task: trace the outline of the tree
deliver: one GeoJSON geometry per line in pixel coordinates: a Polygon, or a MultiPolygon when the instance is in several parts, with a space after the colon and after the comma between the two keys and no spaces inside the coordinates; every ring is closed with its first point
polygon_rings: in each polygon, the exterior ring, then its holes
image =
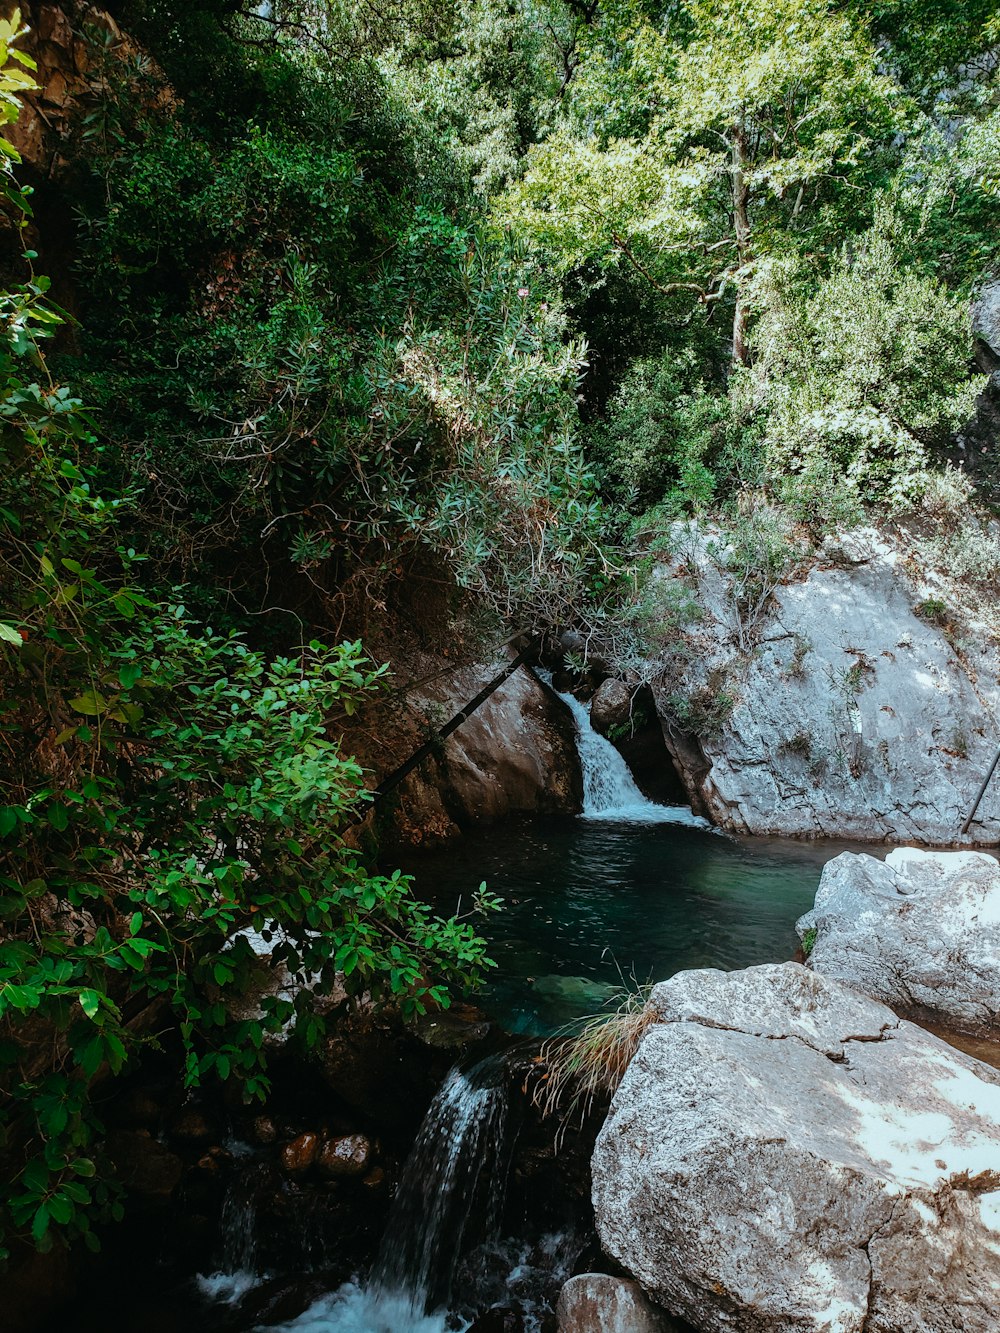
{"type": "Polygon", "coordinates": [[[688,0],[659,27],[647,20],[626,22],[603,36],[614,54],[598,54],[577,79],[575,117],[529,156],[525,178],[506,200],[501,216],[553,252],[563,270],[588,258],[607,263],[626,262],[664,294],[691,293],[702,303],[713,303],[734,290],[732,349],[736,363],[749,360],[747,287],[758,260],[780,248],[829,244],[846,213],[865,208],[864,192],[878,166],[877,149],[902,122],[904,103],[894,82],[879,70],[877,55],[863,23],[831,10],[825,0],[688,0]]]}

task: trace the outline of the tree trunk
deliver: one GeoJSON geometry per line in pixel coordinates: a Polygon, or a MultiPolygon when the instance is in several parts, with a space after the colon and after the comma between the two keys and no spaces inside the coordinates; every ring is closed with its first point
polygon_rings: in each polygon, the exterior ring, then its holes
{"type": "MultiPolygon", "coordinates": [[[[750,239],[751,230],[748,209],[749,190],[746,181],[747,141],[744,123],[740,121],[733,125],[731,132],[731,173],[734,223],[738,261],[741,271],[751,258],[750,239]]],[[[737,279],[737,293],[733,329],[733,359],[736,364],[749,365],[749,350],[747,340],[748,314],[742,291],[744,279],[742,275],[737,279]]]]}

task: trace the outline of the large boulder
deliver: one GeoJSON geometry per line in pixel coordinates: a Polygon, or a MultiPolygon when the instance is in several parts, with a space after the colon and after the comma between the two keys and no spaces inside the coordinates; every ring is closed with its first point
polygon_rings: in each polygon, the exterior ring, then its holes
{"type": "Polygon", "coordinates": [[[709,1333],[994,1333],[1000,1304],[1000,1074],[841,985],[790,962],[728,974],[708,969],[682,973],[655,988],[651,1000],[661,1021],[649,1028],[622,1082],[596,1144],[593,1160],[593,1201],[604,1250],[635,1276],[653,1300],[709,1333]]]}
{"type": "Polygon", "coordinates": [[[868,528],[837,536],[774,589],[755,624],[748,621],[721,534],[706,530],[692,534],[674,562],[659,569],[653,586],[672,607],[683,589],[699,608],[674,672],[661,672],[654,690],[670,744],[695,806],[725,829],[758,835],[817,836],[939,845],[995,845],[1000,839],[1000,778],[989,786],[969,835],[959,832],[995,755],[1000,734],[1000,653],[979,602],[959,604],[970,591],[922,566],[904,544],[868,528]]]}
{"type": "Polygon", "coordinates": [[[630,719],[632,708],[632,694],[625,682],[617,678],[610,677],[599,686],[592,697],[590,709],[590,719],[593,730],[606,737],[613,728],[626,726],[630,719]]]}
{"type": "Polygon", "coordinates": [[[799,920],[797,930],[809,948],[810,967],[898,1010],[925,1017],[934,1017],[976,1032],[1000,1028],[1000,864],[995,857],[979,852],[933,852],[901,847],[880,860],[872,856],[843,853],[825,865],[813,909],[799,920]]]}
{"type": "MultiPolygon", "coordinates": [[[[404,783],[395,822],[407,839],[417,843],[436,840],[465,825],[496,820],[514,813],[572,813],[581,809],[582,781],[572,720],[562,703],[543,686],[528,668],[521,666],[404,783]]],[[[419,744],[461,710],[504,668],[502,659],[486,664],[449,669],[408,693],[408,704],[424,717],[423,734],[415,738],[419,744]]]]}

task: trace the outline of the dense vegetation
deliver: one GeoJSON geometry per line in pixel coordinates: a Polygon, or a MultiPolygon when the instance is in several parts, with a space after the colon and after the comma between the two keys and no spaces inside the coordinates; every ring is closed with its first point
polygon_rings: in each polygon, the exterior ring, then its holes
{"type": "MultiPolygon", "coordinates": [[[[130,43],[85,26],[95,76],[79,110],[62,182],[40,188],[37,227],[13,150],[3,149],[8,203],[20,239],[4,301],[0,542],[4,741],[0,1078],[7,1100],[3,1152],[17,1180],[4,1231],[91,1238],[96,1219],[121,1208],[104,1168],[90,1088],[133,1062],[151,1040],[142,1015],[169,1013],[189,1081],[239,1078],[249,1098],[267,1089],[263,1036],[295,1019],[304,1040],[317,1035],[308,986],[252,1023],[233,1019],[225,998],[247,986],[254,961],[242,927],[264,925],[291,974],[385,989],[412,1008],[475,981],[489,961],[468,922],[436,920],[399,876],[378,874],[345,836],[365,781],[336,738],[384,674],[363,645],[421,617],[431,589],[449,627],[474,621],[486,642],[580,622],[635,652],[636,548],[656,549],[690,516],[720,524],[748,578],[774,578],[792,545],[816,542],[832,525],[944,508],[972,575],[1000,570],[996,541],[979,543],[976,481],[951,465],[984,381],[973,374],[968,295],[996,261],[1000,127],[991,5],[923,0],[478,0],[242,5],[232,0],[120,0],[111,7],[130,43]],[[53,275],[80,318],[72,325],[35,269],[44,262],[48,211],[73,210],[72,267],[53,275]]],[[[33,79],[17,17],[0,31],[0,115],[12,121],[33,79]]]]}

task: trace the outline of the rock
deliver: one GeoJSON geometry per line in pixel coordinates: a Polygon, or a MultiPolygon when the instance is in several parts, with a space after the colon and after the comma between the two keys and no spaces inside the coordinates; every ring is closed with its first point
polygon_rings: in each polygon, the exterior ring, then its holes
{"type": "Polygon", "coordinates": [[[632,693],[622,680],[612,677],[604,681],[596,690],[591,700],[590,711],[591,726],[602,736],[607,736],[612,728],[627,726],[631,715],[632,701],[632,693]]]}
{"type": "Polygon", "coordinates": [[[992,363],[986,368],[993,370],[1000,366],[1000,281],[987,281],[979,290],[972,306],[972,327],[975,334],[991,355],[992,363]]]}
{"type": "MultiPolygon", "coordinates": [[[[432,756],[401,787],[399,824],[410,841],[426,841],[426,829],[435,837],[469,822],[496,820],[517,812],[564,813],[580,810],[582,783],[572,722],[565,710],[525,666],[520,668],[466,721],[444,742],[439,757],[432,756]]],[[[411,705],[425,712],[429,725],[437,729],[462,708],[503,668],[502,660],[453,670],[425,684],[408,696],[411,705]]]]}
{"type": "Polygon", "coordinates": [[[687,971],[654,988],[651,1001],[662,1021],[649,1028],[612,1103],[593,1155],[593,1197],[599,1234],[606,1252],[635,1276],[651,1297],[704,1333],[903,1333],[995,1333],[1000,1297],[1000,1075],[868,999],[795,963],[726,972],[687,971]]]}
{"type": "Polygon", "coordinates": [[[365,1176],[371,1163],[372,1147],[370,1140],[362,1134],[349,1134],[324,1141],[316,1161],[320,1173],[328,1178],[346,1178],[365,1176]]]}
{"type": "Polygon", "coordinates": [[[197,1144],[207,1142],[215,1136],[216,1130],[204,1112],[197,1107],[183,1107],[171,1117],[167,1126],[170,1137],[186,1143],[197,1144]]]}
{"type": "Polygon", "coordinates": [[[651,1304],[637,1282],[598,1273],[586,1273],[571,1278],[562,1286],[557,1305],[558,1333],[672,1333],[680,1327],[677,1322],[651,1304]]]}
{"type": "Polygon", "coordinates": [[[373,1194],[377,1195],[382,1193],[386,1189],[388,1182],[388,1178],[385,1171],[382,1167],[374,1167],[364,1178],[362,1182],[363,1186],[373,1194]]]}
{"type": "Polygon", "coordinates": [[[469,1051],[483,1042],[492,1030],[492,1025],[484,1012],[473,1005],[457,1004],[447,1009],[432,1009],[414,1020],[413,1029],[420,1041],[435,1049],[454,1051],[469,1051]]]}
{"type": "Polygon", "coordinates": [[[980,852],[931,852],[901,847],[882,859],[844,852],[825,865],[813,909],[796,924],[801,938],[815,931],[808,966],[894,1008],[916,1015],[935,1017],[973,1031],[1000,1030],[1000,861],[980,852]]]}
{"type": "Polygon", "coordinates": [[[121,1130],[109,1134],[106,1145],[108,1155],[114,1166],[117,1175],[130,1193],[150,1203],[162,1204],[170,1200],[180,1183],[183,1172],[183,1164],[180,1158],[146,1132],[121,1130]]]}
{"type": "Polygon", "coordinates": [[[508,1307],[495,1307],[487,1311],[476,1319],[469,1329],[467,1333],[523,1333],[528,1328],[523,1314],[518,1311],[508,1307]]]}
{"type": "Polygon", "coordinates": [[[995,754],[1000,727],[1000,653],[962,583],[923,571],[900,538],[890,540],[872,529],[859,529],[831,540],[812,564],[778,587],[744,647],[732,577],[712,554],[710,530],[690,537],[684,558],[658,571],[653,583],[664,597],[687,592],[695,575],[700,618],[691,622],[675,676],[664,673],[654,692],[669,746],[695,807],[723,828],[756,835],[819,836],[937,845],[993,845],[1000,841],[1000,779],[989,786],[970,834],[959,832],[995,754]],[[687,701],[690,734],[683,735],[677,720],[677,696],[687,701]]]}
{"type": "Polygon", "coordinates": [[[304,1132],[282,1148],[280,1158],[282,1168],[288,1175],[297,1176],[305,1174],[316,1162],[320,1148],[320,1140],[318,1135],[312,1132],[304,1132]]]}
{"type": "Polygon", "coordinates": [[[278,1133],[277,1126],[274,1120],[269,1115],[261,1115],[254,1118],[251,1133],[252,1141],[257,1145],[266,1146],[272,1144],[276,1141],[278,1133]]]}

